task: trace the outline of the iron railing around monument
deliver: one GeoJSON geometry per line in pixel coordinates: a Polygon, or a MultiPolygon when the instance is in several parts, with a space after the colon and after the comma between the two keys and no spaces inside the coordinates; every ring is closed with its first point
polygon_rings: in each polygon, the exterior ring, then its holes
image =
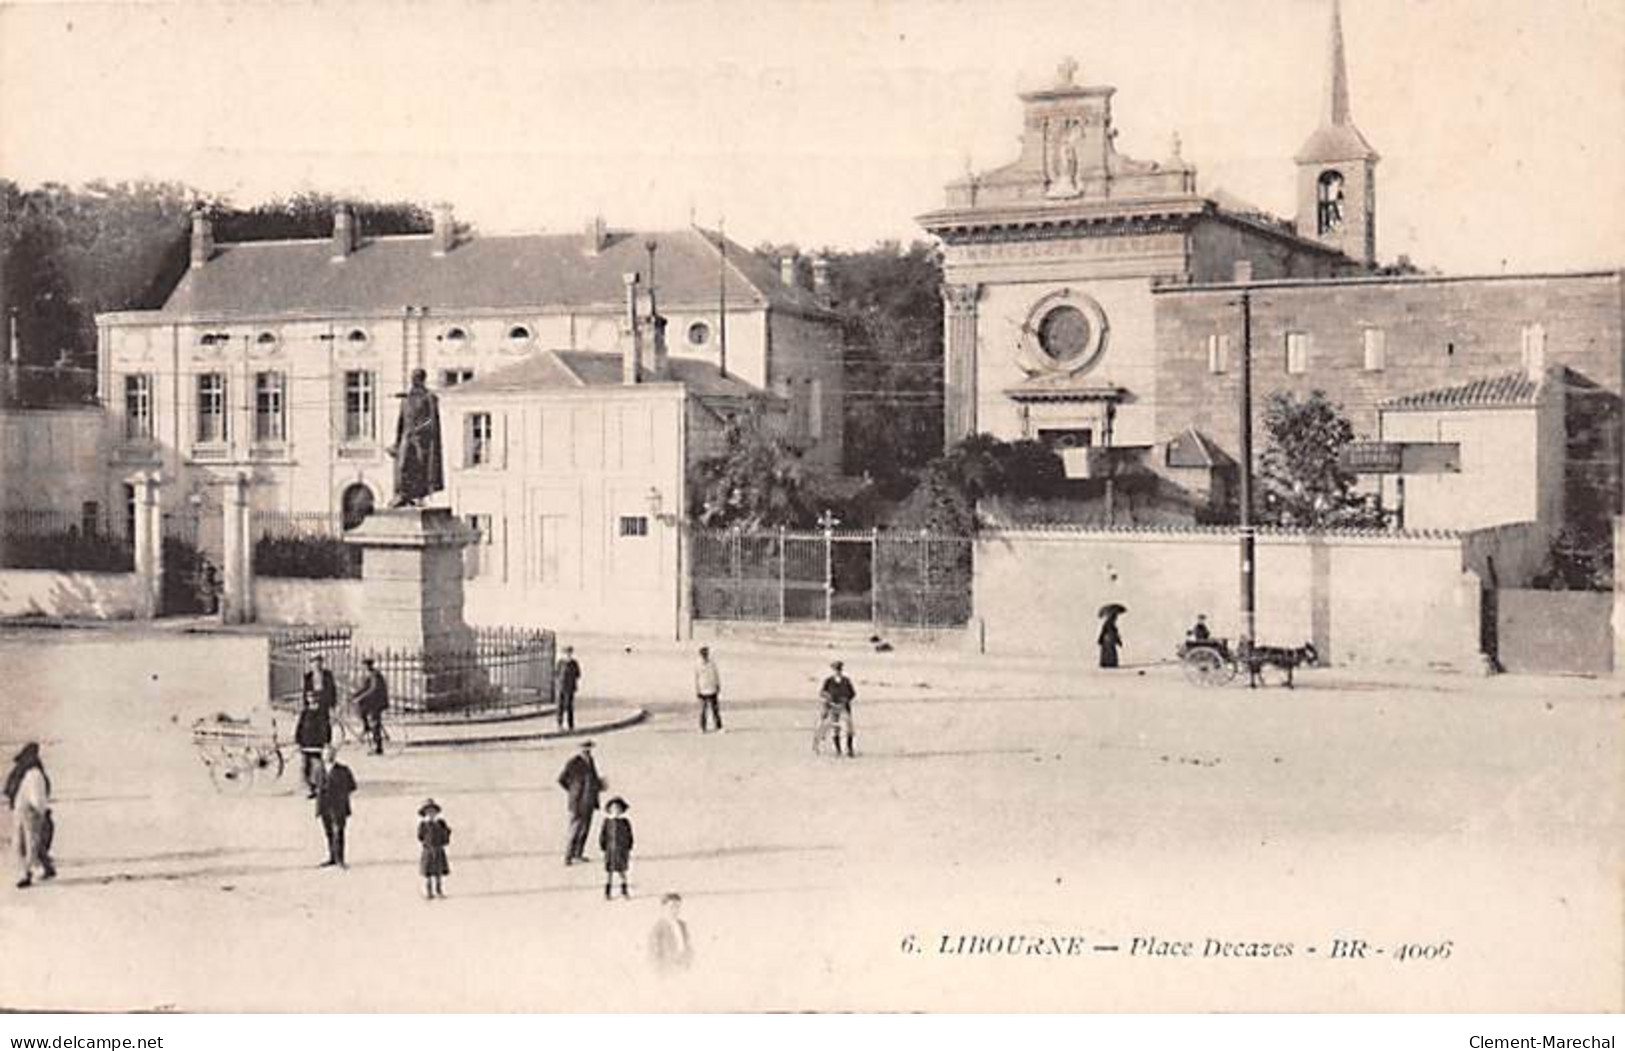
{"type": "Polygon", "coordinates": [[[556,642],[551,631],[508,628],[474,628],[468,648],[436,653],[407,649],[359,649],[349,627],[278,633],[270,641],[270,695],[274,705],[296,709],[301,703],[304,675],[311,667],[311,658],[320,655],[338,683],[341,703],[363,678],[362,659],[370,656],[390,687],[390,717],[410,722],[526,714],[551,703],[556,642]]]}

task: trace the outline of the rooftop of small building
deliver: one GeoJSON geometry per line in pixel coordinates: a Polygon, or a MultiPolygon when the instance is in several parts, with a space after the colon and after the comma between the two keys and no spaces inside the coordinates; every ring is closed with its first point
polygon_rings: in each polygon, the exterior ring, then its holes
{"type": "Polygon", "coordinates": [[[433,234],[361,236],[349,254],[335,260],[333,238],[214,244],[207,261],[186,271],[158,313],[165,316],[296,316],[400,313],[407,305],[440,312],[574,308],[614,308],[625,301],[624,274],[639,273],[648,288],[649,241],[658,245],[655,261],[656,292],[665,305],[717,308],[724,279],[730,308],[769,308],[817,317],[831,312],[810,289],[781,281],[777,264],[709,230],[693,227],[664,231],[606,230],[600,243],[589,233],[464,235],[436,255],[433,234]]]}
{"type": "Polygon", "coordinates": [[[643,387],[668,389],[678,385],[701,399],[755,399],[772,400],[776,397],[705,361],[676,357],[667,357],[667,377],[659,379],[645,377],[636,384],[623,383],[623,356],[618,353],[571,350],[549,350],[535,353],[518,362],[449,389],[442,394],[457,397],[499,394],[601,390],[633,391],[643,387]]]}
{"type": "Polygon", "coordinates": [[[1472,380],[1466,382],[1409,393],[1380,401],[1378,407],[1380,411],[1418,411],[1465,410],[1491,408],[1531,408],[1537,405],[1547,382],[1564,382],[1568,370],[1562,366],[1552,366],[1536,378],[1525,369],[1472,380]]]}

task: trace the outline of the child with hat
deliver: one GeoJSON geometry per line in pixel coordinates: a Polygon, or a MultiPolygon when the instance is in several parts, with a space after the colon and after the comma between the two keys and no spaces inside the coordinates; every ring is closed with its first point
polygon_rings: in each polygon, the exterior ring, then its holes
{"type": "Polygon", "coordinates": [[[441,817],[441,808],[432,798],[425,801],[418,811],[420,819],[417,836],[422,848],[420,864],[420,871],[425,880],[425,899],[443,898],[442,877],[449,873],[449,861],[446,850],[451,838],[451,829],[441,817]]]}
{"type": "Polygon", "coordinates": [[[625,815],[629,807],[624,799],[618,796],[609,800],[605,807],[606,815],[601,827],[600,846],[605,860],[606,878],[604,894],[607,901],[611,898],[613,881],[616,874],[620,875],[621,893],[623,899],[629,897],[627,878],[630,854],[633,847],[633,831],[630,821],[625,815]]]}

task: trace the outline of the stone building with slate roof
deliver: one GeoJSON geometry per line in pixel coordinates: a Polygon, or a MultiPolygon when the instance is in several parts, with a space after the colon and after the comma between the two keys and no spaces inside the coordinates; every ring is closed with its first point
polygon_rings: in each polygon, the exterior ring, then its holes
{"type": "Polygon", "coordinates": [[[572,360],[589,373],[593,354],[618,357],[632,339],[625,274],[640,275],[632,308],[649,338],[651,282],[679,384],[710,382],[770,394],[784,407],[786,433],[818,468],[839,472],[842,446],[842,344],[837,320],[820,293],[795,283],[792,267],[779,267],[705,229],[620,232],[597,220],[577,235],[467,236],[443,207],[429,235],[367,237],[341,209],[329,239],[215,244],[207,217],[194,216],[190,267],[159,310],[99,315],[99,392],[109,412],[108,499],[118,501],[122,481],[137,470],[163,469],[165,503],[217,506],[220,482],[248,471],[255,510],[359,514],[392,496],[392,464],[385,447],[393,440],[397,402],[413,368],[426,369],[432,389],[444,391],[524,362],[572,360]]]}
{"type": "MultiPolygon", "coordinates": [[[[1385,275],[1376,271],[1376,152],[1353,122],[1340,14],[1333,0],[1328,39],[1327,78],[1319,123],[1293,159],[1298,186],[1296,218],[1278,220],[1219,188],[1202,193],[1176,139],[1166,158],[1153,162],[1128,159],[1114,149],[1113,88],[1078,84],[1075,64],[1065,63],[1054,86],[1026,94],[1021,156],[1012,164],[948,184],[946,207],[919,218],[944,249],[946,439],[983,431],[1005,439],[1036,438],[1056,446],[1082,489],[1150,467],[1187,491],[1193,514],[1222,503],[1235,489],[1241,354],[1250,347],[1255,435],[1262,450],[1262,416],[1269,393],[1324,391],[1344,408],[1361,438],[1377,438],[1379,411],[1397,428],[1402,397],[1562,366],[1562,431],[1541,438],[1562,447],[1527,454],[1562,467],[1561,523],[1601,536],[1621,505],[1621,390],[1625,345],[1625,277],[1620,270],[1479,276],[1385,275]],[[1244,343],[1243,298],[1250,310],[1250,344],[1244,343]]],[[[1483,516],[1445,500],[1433,525],[1467,527],[1483,516]]],[[[1558,507],[1544,488],[1519,495],[1518,506],[1558,507]]]]}
{"type": "Polygon", "coordinates": [[[444,392],[442,403],[449,501],[480,536],[468,556],[465,602],[472,621],[678,637],[686,624],[678,517],[686,506],[689,468],[721,449],[728,418],[759,410],[776,429],[786,430],[793,407],[785,400],[719,370],[710,362],[666,354],[657,341],[642,339],[621,354],[587,351],[542,351],[444,392]]]}

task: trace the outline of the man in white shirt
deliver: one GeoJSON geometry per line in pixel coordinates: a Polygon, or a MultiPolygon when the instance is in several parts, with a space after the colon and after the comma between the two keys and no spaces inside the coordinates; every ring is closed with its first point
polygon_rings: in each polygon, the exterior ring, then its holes
{"type": "Polygon", "coordinates": [[[708,713],[718,732],[723,729],[719,706],[720,684],[720,672],[707,647],[701,646],[698,652],[698,661],[695,671],[695,689],[701,703],[700,726],[702,733],[708,732],[708,713]]]}

